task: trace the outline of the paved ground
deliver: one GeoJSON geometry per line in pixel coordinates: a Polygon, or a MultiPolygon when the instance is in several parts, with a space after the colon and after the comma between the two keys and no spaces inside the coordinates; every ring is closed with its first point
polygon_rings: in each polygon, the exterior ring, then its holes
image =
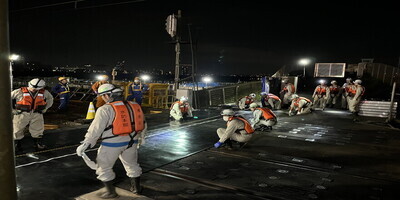
{"type": "MultiPolygon", "coordinates": [[[[139,149],[141,165],[144,171],[142,177],[144,188],[144,195],[153,199],[311,199],[398,199],[400,195],[398,189],[400,185],[400,131],[384,125],[380,120],[371,118],[361,118],[360,122],[354,123],[347,112],[331,109],[316,111],[308,115],[288,117],[284,111],[278,111],[279,123],[271,132],[256,132],[251,141],[240,150],[237,145],[234,150],[216,149],[211,146],[218,140],[215,130],[226,125],[218,115],[219,110],[196,111],[199,118],[177,126],[168,124],[167,114],[158,114],[146,115],[150,129],[147,140],[147,144],[139,149]]],[[[86,131],[87,125],[46,131],[45,140],[49,145],[49,150],[41,152],[27,153],[33,151],[29,137],[24,140],[26,152],[17,156],[17,177],[20,200],[40,199],[73,199],[86,193],[90,193],[102,187],[101,183],[95,179],[95,175],[75,153],[75,150],[86,131]]],[[[128,189],[129,185],[121,163],[117,162],[115,169],[117,176],[115,183],[120,189],[128,189]]],[[[91,158],[95,157],[95,149],[87,153],[91,158]]],[[[240,113],[248,117],[252,114],[247,111],[240,113]]]]}

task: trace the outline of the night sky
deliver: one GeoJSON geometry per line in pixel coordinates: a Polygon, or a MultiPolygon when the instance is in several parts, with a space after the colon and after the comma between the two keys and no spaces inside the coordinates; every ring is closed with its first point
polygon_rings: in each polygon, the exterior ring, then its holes
{"type": "MultiPolygon", "coordinates": [[[[323,1],[312,3],[308,1],[294,4],[288,1],[273,4],[266,1],[159,1],[148,0],[125,3],[130,0],[105,0],[97,1],[89,0],[78,2],[76,10],[73,3],[33,9],[28,8],[56,3],[69,2],[68,0],[51,1],[47,0],[11,0],[10,5],[10,39],[11,51],[22,55],[26,61],[35,61],[56,66],[92,64],[97,64],[114,66],[118,61],[125,60],[129,70],[159,68],[173,71],[175,59],[174,45],[170,44],[171,38],[165,30],[165,20],[171,13],[177,13],[178,9],[182,10],[182,38],[188,40],[187,24],[191,24],[193,36],[197,43],[198,72],[202,73],[249,74],[272,73],[284,65],[295,66],[298,59],[304,57],[312,58],[314,62],[334,62],[357,63],[363,58],[375,58],[375,62],[397,66],[400,54],[400,18],[397,6],[381,2],[380,4],[367,4],[362,1],[347,1],[343,3],[323,1]],[[122,3],[115,5],[106,5],[111,3],[122,3]]],[[[182,63],[191,63],[189,45],[184,45],[182,55],[182,63]]]]}

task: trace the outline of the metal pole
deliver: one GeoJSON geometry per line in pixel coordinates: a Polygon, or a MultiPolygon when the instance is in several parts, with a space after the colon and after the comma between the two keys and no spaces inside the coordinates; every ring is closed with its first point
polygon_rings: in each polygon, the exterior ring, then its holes
{"type": "Polygon", "coordinates": [[[177,21],[178,19],[177,28],[176,44],[175,47],[176,55],[175,72],[175,93],[177,93],[177,89],[179,89],[179,77],[180,59],[180,35],[178,29],[179,31],[179,23],[181,16],[181,12],[182,11],[178,10],[177,21]]]}
{"type": "Polygon", "coordinates": [[[0,192],[2,200],[17,200],[16,186],[15,165],[14,154],[13,137],[11,109],[10,72],[9,49],[8,24],[8,1],[6,0],[0,2],[0,95],[4,98],[0,98],[0,109],[2,113],[0,116],[0,125],[1,129],[0,134],[0,192]]]}
{"type": "Polygon", "coordinates": [[[192,25],[188,24],[189,37],[190,41],[191,51],[192,67],[192,73],[193,89],[193,93],[194,105],[196,109],[198,108],[197,103],[197,96],[196,92],[197,92],[195,89],[197,82],[196,84],[195,74],[194,57],[194,51],[192,37],[191,30],[191,26],[192,25]]]}
{"type": "Polygon", "coordinates": [[[393,85],[392,93],[391,95],[391,99],[390,110],[389,110],[387,122],[390,122],[392,120],[392,116],[393,110],[392,112],[394,105],[394,98],[396,90],[396,82],[394,82],[393,85]]]}
{"type": "Polygon", "coordinates": [[[305,65],[303,65],[303,77],[307,76],[306,75],[305,69],[305,65]]]}

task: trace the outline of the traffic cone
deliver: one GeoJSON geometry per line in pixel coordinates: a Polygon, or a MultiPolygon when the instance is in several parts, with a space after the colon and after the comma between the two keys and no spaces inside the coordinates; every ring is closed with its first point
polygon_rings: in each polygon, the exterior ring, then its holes
{"type": "Polygon", "coordinates": [[[90,102],[90,103],[87,114],[86,118],[87,120],[94,119],[95,115],[95,108],[93,102],[90,102]]]}

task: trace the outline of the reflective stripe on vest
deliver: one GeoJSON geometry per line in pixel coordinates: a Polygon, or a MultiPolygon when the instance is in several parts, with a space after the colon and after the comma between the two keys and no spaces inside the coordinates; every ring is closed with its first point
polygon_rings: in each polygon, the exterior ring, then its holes
{"type": "Polygon", "coordinates": [[[251,134],[254,133],[254,130],[249,122],[245,119],[241,117],[230,117],[228,120],[227,126],[229,122],[235,119],[241,120],[244,124],[244,129],[239,130],[239,131],[244,130],[245,130],[247,134],[251,134]]]}
{"type": "MultiPolygon", "coordinates": [[[[125,142],[112,143],[108,142],[101,142],[102,147],[103,146],[112,147],[121,147],[129,145],[129,141],[125,142]]],[[[133,144],[138,143],[138,140],[133,140],[133,144]]]]}
{"type": "Polygon", "coordinates": [[[122,136],[131,134],[132,132],[136,132],[136,133],[141,131],[144,130],[144,115],[142,110],[139,104],[131,102],[115,101],[117,102],[110,103],[110,104],[113,108],[115,112],[115,115],[112,126],[112,131],[113,135],[122,135],[122,136]]]}
{"type": "Polygon", "coordinates": [[[142,91],[142,84],[141,83],[138,85],[132,84],[132,85],[131,88],[132,86],[132,91],[142,91]]]}
{"type": "Polygon", "coordinates": [[[28,87],[22,87],[21,90],[23,92],[23,96],[22,100],[17,102],[16,105],[16,109],[19,110],[28,112],[33,110],[34,111],[40,111],[44,110],[46,106],[46,102],[44,98],[44,94],[45,90],[44,89],[38,90],[35,97],[32,97],[31,94],[27,88],[28,87]]]}
{"type": "Polygon", "coordinates": [[[276,116],[270,109],[266,108],[256,108],[257,110],[261,110],[263,115],[262,116],[263,118],[267,120],[276,119],[276,116]]]}

